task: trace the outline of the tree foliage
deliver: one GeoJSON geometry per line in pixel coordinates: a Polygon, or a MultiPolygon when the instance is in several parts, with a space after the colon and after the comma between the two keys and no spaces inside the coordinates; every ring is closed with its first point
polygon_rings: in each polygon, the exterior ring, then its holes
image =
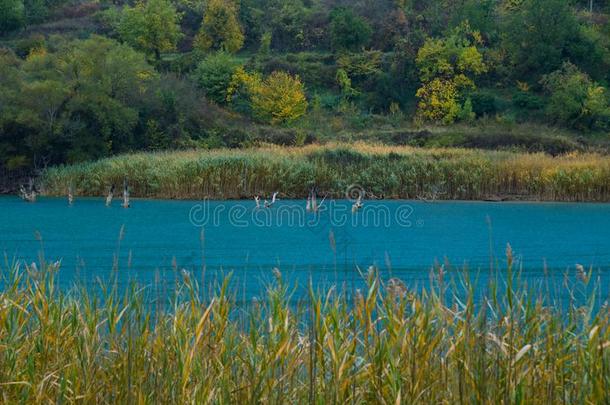
{"type": "Polygon", "coordinates": [[[206,56],[198,65],[193,74],[193,77],[200,87],[204,88],[207,98],[219,104],[225,104],[227,100],[227,92],[234,74],[239,66],[239,62],[223,51],[206,56]]]}
{"type": "Polygon", "coordinates": [[[291,122],[299,118],[305,114],[308,105],[305,94],[304,87],[298,76],[294,77],[287,73],[275,71],[263,81],[252,92],[252,106],[254,114],[261,120],[274,124],[291,122]]]}
{"type": "Polygon", "coordinates": [[[549,95],[549,103],[547,107],[547,115],[556,122],[580,129],[610,129],[610,108],[607,95],[604,88],[593,82],[589,77],[570,62],[565,62],[560,69],[543,77],[542,83],[549,95]]]}
{"type": "Polygon", "coordinates": [[[54,162],[73,161],[102,156],[123,150],[129,143],[138,121],[137,105],[142,97],[146,97],[147,85],[155,76],[155,72],[146,62],[143,56],[129,47],[101,37],[93,37],[85,41],[64,44],[54,53],[41,49],[31,52],[25,61],[12,61],[5,73],[12,78],[11,82],[4,83],[0,105],[7,101],[13,108],[3,112],[0,130],[0,150],[5,149],[11,150],[13,155],[24,156],[29,164],[40,165],[54,162]]]}
{"type": "Polygon", "coordinates": [[[344,130],[365,131],[376,125],[398,129],[412,121],[450,124],[457,121],[470,122],[483,115],[499,123],[531,122],[561,126],[582,132],[596,131],[595,139],[603,138],[608,130],[608,85],[610,81],[610,0],[513,0],[263,0],[0,0],[0,167],[40,166],[50,162],[75,161],[129,150],[206,146],[236,146],[257,131],[327,131],[328,135],[344,130]],[[308,110],[304,87],[312,96],[312,113],[307,120],[296,120],[308,110]],[[257,127],[256,121],[279,124],[292,128],[257,127]],[[123,44],[90,34],[95,32],[121,40],[123,44]]]}
{"type": "Polygon", "coordinates": [[[234,75],[229,91],[229,98],[239,97],[248,99],[253,115],[261,121],[273,124],[282,124],[292,122],[304,115],[308,105],[303,84],[298,76],[294,77],[285,72],[277,71],[272,72],[268,77],[264,78],[257,74],[250,74],[240,67],[234,75]]]}
{"type": "Polygon", "coordinates": [[[232,0],[209,0],[207,3],[202,24],[199,32],[195,41],[195,47],[201,50],[222,50],[233,53],[241,49],[244,42],[244,36],[238,20],[238,5],[232,0]]]}
{"type": "Polygon", "coordinates": [[[372,34],[372,30],[370,26],[362,17],[355,15],[353,11],[348,8],[341,7],[333,10],[330,14],[331,23],[330,21],[331,42],[334,49],[355,51],[360,49],[367,44],[372,34]]]}
{"type": "MultiPolygon", "coordinates": [[[[460,99],[464,90],[475,88],[474,77],[487,71],[487,66],[478,47],[482,45],[482,40],[480,35],[477,31],[473,31],[465,24],[455,29],[447,38],[428,39],[419,51],[416,60],[422,84],[415,95],[419,98],[418,109],[418,118],[423,121],[441,122],[447,124],[454,122],[459,117],[462,106],[460,99]]],[[[469,107],[472,111],[472,103],[469,107]]]]}
{"type": "Polygon", "coordinates": [[[123,11],[118,30],[122,39],[130,44],[130,45],[147,53],[155,55],[156,59],[160,59],[161,53],[174,50],[178,41],[182,36],[179,23],[181,16],[169,0],[139,0],[134,7],[126,6],[123,11]]]}
{"type": "Polygon", "coordinates": [[[503,25],[503,48],[507,50],[508,61],[511,65],[511,76],[519,78],[533,80],[534,84],[543,74],[552,72],[561,66],[563,58],[570,52],[571,45],[577,42],[579,34],[578,23],[570,8],[569,2],[564,0],[525,0],[513,4],[507,13],[503,25]]]}

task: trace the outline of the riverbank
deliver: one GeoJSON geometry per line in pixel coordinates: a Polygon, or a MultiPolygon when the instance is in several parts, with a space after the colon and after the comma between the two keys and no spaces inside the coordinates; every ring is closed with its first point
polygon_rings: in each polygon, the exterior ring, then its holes
{"type": "Polygon", "coordinates": [[[166,291],[151,302],[144,297],[151,291],[138,285],[124,292],[109,284],[102,290],[77,289],[67,294],[58,289],[54,279],[62,272],[58,265],[0,268],[4,288],[0,292],[0,388],[1,402],[56,403],[397,403],[606,403],[609,398],[610,333],[607,307],[596,310],[594,282],[584,269],[566,276],[566,284],[575,298],[566,309],[552,304],[549,290],[533,293],[511,271],[512,252],[507,253],[508,265],[497,284],[490,284],[485,305],[478,305],[467,275],[454,281],[440,269],[431,271],[428,292],[413,292],[398,279],[380,280],[373,268],[365,275],[368,287],[348,297],[335,291],[325,292],[312,287],[309,297],[295,306],[289,303],[292,286],[286,284],[277,268],[264,296],[238,307],[227,279],[210,295],[201,292],[197,283],[200,276],[184,271],[171,290],[179,292],[176,297],[166,291]],[[459,288],[464,295],[446,294],[459,288]]]}
{"type": "Polygon", "coordinates": [[[367,198],[473,200],[610,201],[610,157],[591,153],[577,153],[553,157],[542,153],[524,153],[443,148],[425,149],[401,146],[386,146],[358,143],[287,147],[272,146],[249,149],[227,149],[128,154],[77,165],[54,167],[46,170],[40,178],[43,193],[54,196],[65,195],[70,185],[81,196],[104,196],[112,184],[120,187],[126,177],[133,197],[179,199],[249,199],[256,195],[269,195],[277,190],[282,198],[305,198],[312,187],[316,186],[321,196],[342,197],[356,188],[364,190],[367,198]]]}

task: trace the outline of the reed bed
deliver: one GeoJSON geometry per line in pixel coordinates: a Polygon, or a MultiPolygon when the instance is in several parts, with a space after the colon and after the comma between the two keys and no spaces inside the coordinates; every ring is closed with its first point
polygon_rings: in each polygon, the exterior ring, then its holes
{"type": "Polygon", "coordinates": [[[291,287],[284,284],[278,270],[263,299],[236,308],[228,280],[216,288],[214,294],[202,294],[192,274],[184,273],[173,299],[165,299],[169,305],[152,304],[144,299],[146,289],[132,286],[123,292],[111,283],[100,292],[76,288],[67,293],[58,290],[55,280],[59,265],[15,266],[3,269],[0,297],[0,403],[255,403],[504,404],[601,404],[610,402],[610,336],[608,303],[597,302],[591,278],[582,268],[574,277],[573,292],[589,291],[583,300],[573,300],[566,306],[553,306],[544,293],[533,293],[512,274],[511,254],[508,250],[508,264],[498,285],[490,284],[484,299],[476,298],[467,276],[461,277],[464,294],[448,296],[449,278],[441,271],[432,271],[430,287],[413,293],[399,282],[382,282],[373,268],[365,275],[367,288],[349,295],[311,289],[308,298],[295,305],[291,303],[291,287]]]}
{"type": "Polygon", "coordinates": [[[476,200],[499,196],[503,198],[554,201],[610,201],[610,157],[596,154],[572,154],[555,157],[540,153],[533,154],[459,149],[430,149],[362,144],[331,144],[300,147],[266,147],[236,150],[188,151],[132,154],[113,157],[94,162],[50,168],[43,173],[41,180],[47,195],[65,195],[70,184],[80,196],[100,196],[106,193],[111,184],[120,185],[127,177],[134,197],[184,199],[238,199],[251,198],[257,194],[269,195],[277,190],[283,198],[304,198],[313,186],[334,197],[343,197],[350,186],[357,185],[366,190],[368,198],[388,198],[405,199],[426,198],[476,200]]]}

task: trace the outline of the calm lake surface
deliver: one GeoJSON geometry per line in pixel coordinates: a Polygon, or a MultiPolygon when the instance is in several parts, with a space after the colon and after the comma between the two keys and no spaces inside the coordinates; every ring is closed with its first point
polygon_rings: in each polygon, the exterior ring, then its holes
{"type": "Polygon", "coordinates": [[[600,281],[602,298],[607,297],[610,283],[610,204],[445,202],[395,201],[367,202],[362,210],[353,215],[350,201],[326,201],[322,212],[315,214],[305,212],[305,201],[279,201],[272,208],[255,210],[254,201],[169,201],[133,200],[131,208],[125,210],[116,199],[111,207],[105,207],[102,199],[79,199],[70,207],[65,199],[43,198],[31,205],[13,197],[0,197],[0,250],[9,260],[36,261],[42,252],[47,261],[61,260],[60,283],[67,286],[77,281],[89,285],[110,275],[116,259],[120,283],[132,280],[151,285],[173,283],[183,269],[209,281],[233,271],[233,284],[242,287],[244,297],[260,293],[262,284],[272,279],[272,268],[279,268],[285,278],[304,286],[310,279],[321,288],[336,283],[361,283],[358,267],[364,272],[371,266],[376,266],[384,277],[399,277],[409,286],[429,284],[431,266],[436,262],[448,264],[444,268],[450,273],[466,267],[483,282],[491,274],[490,261],[501,274],[505,271],[507,243],[513,247],[517,270],[522,269],[522,278],[534,285],[548,276],[558,289],[564,277],[574,278],[577,263],[591,269],[600,281]]]}

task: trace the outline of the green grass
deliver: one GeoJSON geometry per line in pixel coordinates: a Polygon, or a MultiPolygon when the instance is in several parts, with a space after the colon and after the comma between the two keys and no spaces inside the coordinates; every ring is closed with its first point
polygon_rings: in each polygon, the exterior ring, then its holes
{"type": "Polygon", "coordinates": [[[355,183],[366,190],[368,198],[392,198],[413,199],[433,195],[438,198],[474,200],[497,196],[505,196],[509,198],[557,201],[610,201],[610,157],[591,153],[575,153],[554,157],[541,153],[530,154],[501,151],[487,151],[443,148],[429,149],[362,144],[329,144],[324,146],[314,145],[299,148],[265,147],[251,149],[146,153],[123,155],[88,163],[50,168],[43,173],[41,180],[44,191],[50,195],[65,195],[70,184],[78,195],[104,196],[111,184],[122,185],[123,179],[128,178],[133,197],[192,199],[210,198],[225,199],[251,198],[257,194],[268,194],[279,190],[281,198],[304,198],[313,185],[335,197],[343,197],[346,189],[355,183]]]}
{"type": "Polygon", "coordinates": [[[600,307],[590,275],[582,272],[566,275],[573,295],[586,291],[585,299],[571,303],[568,308],[554,307],[544,292],[534,293],[512,273],[510,249],[502,284],[489,284],[487,298],[478,304],[466,274],[459,278],[464,295],[447,297],[446,290],[457,285],[436,268],[431,274],[431,286],[420,292],[407,291],[400,283],[382,283],[373,268],[366,277],[368,288],[356,294],[352,303],[336,292],[318,293],[311,287],[309,297],[298,305],[289,304],[291,287],[284,284],[278,270],[265,298],[246,307],[236,308],[227,281],[211,295],[201,294],[194,275],[184,273],[175,300],[160,296],[160,302],[150,304],[144,298],[145,292],[135,286],[122,295],[111,282],[101,295],[77,288],[68,294],[59,292],[54,277],[63,270],[53,265],[3,268],[0,295],[0,403],[296,403],[463,404],[486,403],[544,404],[557,403],[601,404],[610,401],[610,335],[608,302],[600,307]]]}

